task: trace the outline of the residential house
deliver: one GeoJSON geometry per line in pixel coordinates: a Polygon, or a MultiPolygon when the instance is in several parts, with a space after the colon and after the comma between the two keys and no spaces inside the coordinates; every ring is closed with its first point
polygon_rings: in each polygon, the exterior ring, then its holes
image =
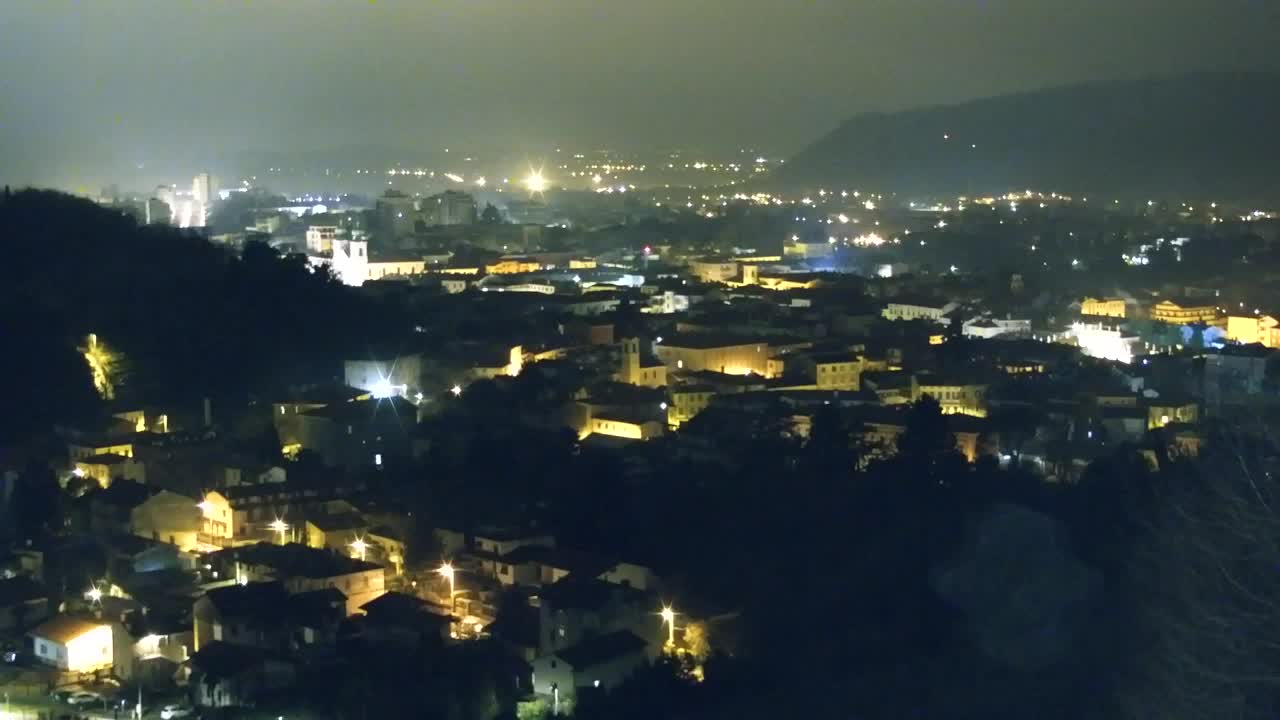
{"type": "Polygon", "coordinates": [[[486,526],[476,530],[474,534],[474,548],[479,551],[499,556],[508,554],[518,548],[530,545],[552,547],[556,544],[553,536],[535,531],[517,528],[494,526],[486,526]]]}
{"type": "MultiPolygon", "coordinates": [[[[902,406],[891,407],[868,406],[857,409],[851,422],[861,429],[861,441],[865,448],[863,462],[878,458],[891,456],[897,452],[897,439],[905,432],[908,409],[902,406]]],[[[989,427],[986,419],[966,414],[958,413],[947,416],[947,426],[955,440],[955,449],[970,462],[976,461],[980,456],[999,453],[999,435],[989,427]]]]}
{"type": "Polygon", "coordinates": [[[105,622],[83,619],[65,615],[59,615],[39,625],[28,633],[33,641],[33,652],[38,661],[65,671],[75,673],[87,673],[103,670],[110,670],[114,664],[114,639],[112,626],[105,622]]]}
{"type": "Polygon", "coordinates": [[[405,648],[438,645],[448,641],[453,620],[446,610],[435,606],[415,596],[397,592],[389,592],[361,606],[364,632],[371,644],[376,646],[388,643],[405,648]]]}
{"type": "Polygon", "coordinates": [[[301,517],[309,513],[343,512],[351,508],[344,500],[362,491],[366,488],[362,481],[341,482],[319,485],[299,480],[291,480],[281,483],[226,487],[223,492],[231,507],[233,536],[237,543],[268,539],[279,540],[281,535],[272,525],[277,519],[288,524],[286,539],[305,539],[305,526],[301,517]]]}
{"type": "Polygon", "coordinates": [[[122,534],[131,532],[131,521],[134,508],[146,501],[148,497],[154,496],[161,489],[148,486],[128,480],[116,480],[110,487],[88,493],[82,498],[87,507],[88,532],[95,534],[122,534]]]}
{"type": "Polygon", "coordinates": [[[340,384],[310,386],[293,390],[285,397],[274,403],[272,412],[273,422],[282,446],[282,451],[287,455],[296,453],[301,447],[301,432],[298,417],[305,413],[332,405],[371,399],[371,391],[340,384]]]}
{"type": "Polygon", "coordinates": [[[104,455],[116,455],[130,458],[134,457],[134,442],[130,439],[118,436],[86,433],[74,433],[67,443],[70,458],[73,463],[81,460],[104,455]]]}
{"type": "Polygon", "coordinates": [[[1223,406],[1241,404],[1253,401],[1262,393],[1267,375],[1268,360],[1273,351],[1259,345],[1227,346],[1216,352],[1205,353],[1204,359],[1202,392],[1206,406],[1213,410],[1220,410],[1223,406]]]}
{"type": "Polygon", "coordinates": [[[332,645],[336,638],[337,627],[346,616],[346,596],[331,587],[293,593],[280,581],[238,583],[213,589],[196,600],[193,607],[193,646],[198,651],[215,642],[225,642],[261,648],[282,653],[297,652],[308,647],[332,645]]]}
{"type": "Polygon", "coordinates": [[[1280,348],[1280,322],[1273,315],[1231,315],[1227,316],[1226,336],[1228,340],[1244,345],[1258,344],[1268,348],[1280,348]]]}
{"type": "Polygon", "coordinates": [[[167,539],[161,540],[130,533],[122,533],[102,537],[102,547],[107,556],[109,573],[113,576],[127,577],[167,571],[190,571],[196,568],[196,557],[193,552],[182,550],[178,545],[169,543],[167,539]]]}
{"type": "Polygon", "coordinates": [[[363,515],[357,512],[326,513],[309,513],[305,521],[306,544],[310,547],[320,549],[329,549],[350,554],[352,545],[358,538],[362,539],[368,534],[370,523],[363,515]]]}
{"type": "Polygon", "coordinates": [[[1172,424],[1194,425],[1199,421],[1200,417],[1198,402],[1190,398],[1169,397],[1153,398],[1146,402],[1145,429],[1156,429],[1172,424]]]}
{"type": "Polygon", "coordinates": [[[290,594],[333,588],[341,592],[346,598],[346,611],[348,615],[356,613],[362,605],[385,592],[385,569],[380,565],[325,550],[316,549],[295,543],[280,545],[264,542],[224,550],[207,556],[206,560],[226,577],[242,582],[280,581],[290,594]]]}
{"type": "Polygon", "coordinates": [[[134,458],[117,454],[109,453],[81,458],[74,461],[74,473],[79,476],[95,480],[101,487],[106,488],[116,479],[124,479],[139,483],[146,483],[145,465],[134,458]]]}
{"type": "Polygon", "coordinates": [[[348,468],[378,467],[393,458],[404,458],[410,456],[410,443],[408,431],[416,422],[417,408],[411,401],[398,396],[330,405],[305,412],[298,416],[298,442],[300,449],[315,451],[326,465],[348,468]]]}
{"type": "Polygon", "coordinates": [[[494,564],[494,573],[498,581],[504,585],[537,586],[551,585],[573,573],[581,577],[596,577],[610,567],[609,562],[593,554],[542,545],[524,545],[500,556],[494,564]]]}
{"type": "Polygon", "coordinates": [[[536,694],[554,698],[554,702],[575,697],[579,691],[587,688],[609,690],[620,685],[636,672],[650,663],[656,655],[647,641],[626,629],[589,638],[581,642],[541,656],[533,661],[533,689],[536,694]]]}
{"type": "Polygon", "coordinates": [[[134,667],[134,676],[148,683],[166,683],[172,680],[179,667],[189,659],[194,649],[194,633],[192,620],[173,616],[165,617],[158,613],[138,614],[140,621],[130,630],[133,638],[132,654],[134,667]]]}
{"type": "Polygon", "coordinates": [[[225,497],[216,492],[209,492],[201,500],[167,490],[162,490],[132,509],[130,516],[130,529],[133,534],[174,545],[184,552],[203,552],[216,550],[230,544],[232,536],[232,519],[230,507],[225,497]]]}
{"type": "Polygon", "coordinates": [[[270,694],[290,687],[296,679],[296,666],[278,654],[260,648],[224,642],[213,642],[194,654],[189,661],[190,670],[189,689],[194,705],[207,708],[230,708],[251,706],[270,694]]]}
{"type": "Polygon", "coordinates": [[[667,417],[668,428],[676,429],[690,420],[709,406],[716,393],[709,385],[691,383],[685,385],[675,386],[670,389],[668,398],[667,417]]]}
{"type": "Polygon", "coordinates": [[[0,633],[9,633],[23,630],[32,624],[44,620],[49,615],[49,593],[44,585],[25,575],[0,579],[0,633]]]}
{"type": "Polygon", "coordinates": [[[574,645],[591,637],[621,630],[628,630],[656,643],[660,634],[660,621],[655,612],[657,601],[645,593],[635,589],[597,579],[590,574],[583,576],[569,576],[543,588],[539,595],[539,646],[543,654],[574,645]]]}
{"type": "Polygon", "coordinates": [[[938,401],[944,414],[964,414],[982,417],[987,414],[986,399],[988,383],[973,378],[955,377],[931,373],[919,373],[912,376],[911,383],[911,402],[916,402],[925,395],[929,395],[938,401]]]}
{"type": "Polygon", "coordinates": [[[402,534],[397,528],[386,525],[378,525],[368,530],[363,539],[368,547],[365,560],[390,566],[396,575],[402,575],[406,554],[406,543],[402,534]]]}

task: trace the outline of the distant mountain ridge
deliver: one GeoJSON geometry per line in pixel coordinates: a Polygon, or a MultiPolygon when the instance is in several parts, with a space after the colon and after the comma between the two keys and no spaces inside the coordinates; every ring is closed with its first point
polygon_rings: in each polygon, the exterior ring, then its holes
{"type": "Polygon", "coordinates": [[[925,194],[982,193],[1023,187],[1072,193],[1095,193],[1118,197],[1165,196],[1280,200],[1280,73],[1200,73],[1164,78],[1059,87],[892,113],[869,113],[856,116],[807,147],[763,180],[771,188],[851,188],[925,194]]]}

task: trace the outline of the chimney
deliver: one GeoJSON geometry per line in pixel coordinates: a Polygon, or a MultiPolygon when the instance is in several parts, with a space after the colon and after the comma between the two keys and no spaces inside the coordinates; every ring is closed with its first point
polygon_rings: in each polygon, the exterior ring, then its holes
{"type": "Polygon", "coordinates": [[[212,420],[211,401],[209,397],[205,397],[203,400],[203,408],[204,426],[207,428],[212,426],[212,420]]]}

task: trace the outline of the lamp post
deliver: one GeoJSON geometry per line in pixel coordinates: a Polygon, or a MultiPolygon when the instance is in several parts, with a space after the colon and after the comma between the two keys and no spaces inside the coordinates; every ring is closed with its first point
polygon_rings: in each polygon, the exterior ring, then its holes
{"type": "Polygon", "coordinates": [[[667,643],[669,647],[674,647],[675,641],[674,631],[676,626],[674,625],[676,613],[671,606],[664,606],[659,614],[668,628],[668,639],[667,643]]]}
{"type": "Polygon", "coordinates": [[[455,569],[449,562],[445,562],[435,571],[440,575],[444,577],[448,580],[450,589],[450,612],[454,612],[455,606],[454,600],[455,598],[455,578],[456,574],[455,569]]]}
{"type": "Polygon", "coordinates": [[[268,527],[273,531],[277,533],[279,537],[279,542],[281,545],[285,544],[285,533],[289,530],[289,525],[280,518],[276,518],[268,527]]]}

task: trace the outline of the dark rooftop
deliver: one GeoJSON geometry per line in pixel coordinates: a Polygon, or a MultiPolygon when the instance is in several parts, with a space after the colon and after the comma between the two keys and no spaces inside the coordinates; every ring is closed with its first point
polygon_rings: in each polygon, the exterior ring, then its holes
{"type": "Polygon", "coordinates": [[[19,576],[11,578],[0,580],[0,607],[6,607],[30,601],[48,597],[47,589],[41,583],[37,582],[26,576],[19,576]]]}
{"type": "Polygon", "coordinates": [[[252,671],[257,664],[273,656],[263,649],[219,641],[215,641],[205,646],[192,656],[189,661],[193,669],[213,679],[233,677],[243,671],[252,671]]]}
{"type": "Polygon", "coordinates": [[[283,403],[326,405],[335,403],[352,401],[369,394],[368,391],[338,383],[327,383],[294,388],[290,389],[278,402],[283,403]]]}
{"type": "Polygon", "coordinates": [[[106,465],[114,465],[127,462],[131,459],[122,455],[110,453],[104,453],[90,456],[76,461],[76,463],[106,465]]]}
{"type": "Polygon", "coordinates": [[[339,422],[362,422],[372,420],[390,421],[395,420],[410,423],[416,420],[417,407],[407,399],[398,396],[387,398],[374,398],[330,405],[305,412],[303,416],[325,418],[339,422]]]}
{"type": "Polygon", "coordinates": [[[379,623],[416,624],[426,622],[449,622],[450,618],[444,610],[416,596],[398,592],[388,592],[361,606],[371,621],[379,623]]]}
{"type": "Polygon", "coordinates": [[[261,582],[242,585],[237,584],[210,590],[205,596],[222,615],[229,617],[251,617],[265,621],[283,621],[287,610],[289,595],[280,582],[261,582]]]}
{"type": "Polygon", "coordinates": [[[642,652],[647,646],[646,641],[628,630],[622,630],[589,639],[571,647],[558,651],[556,655],[571,666],[578,670],[602,664],[626,655],[642,652]]]}
{"type": "MultiPolygon", "coordinates": [[[[591,572],[580,575],[572,574],[544,588],[541,597],[553,608],[600,609],[616,598],[639,592],[619,585],[612,584],[595,578],[591,572]]],[[[606,565],[594,574],[608,569],[611,565],[606,565]]]]}
{"type": "Polygon", "coordinates": [[[331,514],[327,513],[310,515],[307,516],[307,522],[315,526],[323,532],[334,532],[367,528],[369,523],[360,513],[349,512],[331,514]]]}
{"type": "Polygon", "coordinates": [[[611,568],[616,563],[593,553],[563,548],[559,548],[536,545],[526,545],[518,548],[500,558],[502,562],[513,565],[532,562],[567,570],[581,577],[595,577],[611,568]]]}
{"type": "Polygon", "coordinates": [[[810,353],[809,358],[816,364],[823,364],[836,363],[855,362],[859,360],[861,356],[856,353],[845,351],[832,351],[830,352],[810,353]]]}
{"type": "Polygon", "coordinates": [[[252,545],[223,550],[210,556],[222,560],[236,561],[269,567],[275,570],[280,578],[291,577],[326,578],[379,569],[380,565],[343,556],[336,553],[312,548],[296,543],[282,545],[266,542],[260,542],[252,545]]]}
{"type": "Polygon", "coordinates": [[[950,301],[936,297],[905,293],[884,299],[886,304],[905,305],[940,309],[946,306],[950,301]]]}
{"type": "Polygon", "coordinates": [[[87,497],[93,502],[104,503],[122,509],[130,509],[139,505],[153,495],[159,492],[159,489],[128,480],[118,479],[111,483],[108,488],[92,492],[87,497]]]}
{"type": "Polygon", "coordinates": [[[723,347],[733,347],[760,344],[765,345],[768,341],[747,336],[718,333],[677,333],[669,336],[665,336],[659,346],[668,347],[696,349],[707,349],[723,347]]]}

